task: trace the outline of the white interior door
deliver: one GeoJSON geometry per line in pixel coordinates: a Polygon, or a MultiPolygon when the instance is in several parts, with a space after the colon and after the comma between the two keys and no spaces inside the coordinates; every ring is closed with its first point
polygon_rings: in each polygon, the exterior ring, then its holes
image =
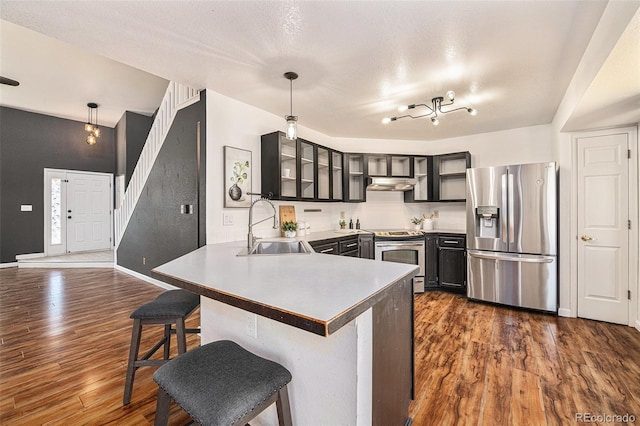
{"type": "Polygon", "coordinates": [[[617,134],[583,137],[577,138],[578,228],[578,316],[586,318],[622,324],[628,324],[629,306],[628,294],[629,288],[629,232],[628,228],[629,212],[629,161],[627,156],[629,144],[627,132],[617,134]]]}
{"type": "Polygon", "coordinates": [[[65,170],[45,169],[44,174],[45,192],[45,236],[46,254],[50,256],[82,251],[102,250],[111,248],[112,224],[112,175],[103,173],[69,171],[65,170]]]}

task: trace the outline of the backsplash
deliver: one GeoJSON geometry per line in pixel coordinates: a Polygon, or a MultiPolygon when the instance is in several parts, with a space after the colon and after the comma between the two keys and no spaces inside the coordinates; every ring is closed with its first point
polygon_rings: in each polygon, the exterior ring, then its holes
{"type": "MultiPolygon", "coordinates": [[[[437,209],[439,217],[434,220],[434,229],[458,230],[464,233],[465,227],[465,203],[404,203],[403,192],[382,192],[368,191],[366,203],[329,203],[273,201],[277,213],[279,205],[295,205],[296,219],[308,223],[312,232],[327,231],[339,228],[340,212],[344,212],[347,225],[352,218],[355,227],[356,220],[360,219],[361,229],[409,229],[413,227],[411,217],[421,217],[425,213],[429,214],[437,209]]],[[[210,241],[218,242],[241,241],[247,238],[248,218],[248,209],[225,209],[223,213],[233,217],[233,225],[223,227],[213,235],[210,241]]],[[[272,220],[253,226],[254,236],[265,238],[280,236],[279,230],[272,229],[272,220]]],[[[258,221],[272,214],[272,210],[264,203],[256,204],[253,214],[254,221],[258,221]]]]}
{"type": "Polygon", "coordinates": [[[340,212],[344,211],[346,221],[359,219],[362,229],[403,229],[412,228],[411,217],[421,217],[425,213],[429,214],[435,210],[439,211],[439,217],[434,220],[435,229],[452,229],[465,231],[465,204],[461,203],[404,203],[404,196],[402,192],[384,192],[368,191],[366,203],[345,203],[333,204],[332,224],[337,228],[340,217],[340,212]]]}

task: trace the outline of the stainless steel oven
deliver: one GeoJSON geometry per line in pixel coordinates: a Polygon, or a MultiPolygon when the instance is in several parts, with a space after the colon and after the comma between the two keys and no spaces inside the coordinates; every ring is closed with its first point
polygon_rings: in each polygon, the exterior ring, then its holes
{"type": "Polygon", "coordinates": [[[424,235],[418,231],[375,231],[375,259],[378,260],[416,265],[420,268],[418,274],[413,281],[414,292],[424,292],[425,262],[425,244],[424,235]]]}

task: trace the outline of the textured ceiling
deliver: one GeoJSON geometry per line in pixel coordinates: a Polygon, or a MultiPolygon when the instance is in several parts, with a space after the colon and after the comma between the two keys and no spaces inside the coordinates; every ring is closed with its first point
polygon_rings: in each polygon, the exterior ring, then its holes
{"type": "MultiPolygon", "coordinates": [[[[301,77],[293,83],[293,114],[298,115],[300,124],[331,136],[429,140],[550,123],[607,3],[602,1],[462,1],[450,2],[428,1],[307,1],[215,1],[186,2],[168,1],[1,1],[0,18],[169,80],[211,90],[282,116],[289,113],[289,82],[281,76],[286,71],[296,71],[301,77]],[[394,114],[400,104],[429,103],[433,96],[443,96],[448,89],[457,92],[456,106],[472,106],[480,111],[475,118],[461,111],[442,117],[437,128],[425,119],[400,121],[384,126],[380,119],[394,114]]],[[[103,78],[102,67],[93,67],[90,73],[81,68],[71,79],[76,84],[90,84],[103,78]]],[[[5,75],[5,64],[16,60],[5,56],[5,41],[3,36],[1,72],[5,75]]],[[[46,84],[58,84],[58,80],[48,81],[48,69],[37,69],[46,84]]],[[[6,89],[2,86],[0,94],[3,105],[6,89]]],[[[6,76],[23,80],[21,73],[6,76]]],[[[104,103],[97,92],[93,101],[104,103]]]]}

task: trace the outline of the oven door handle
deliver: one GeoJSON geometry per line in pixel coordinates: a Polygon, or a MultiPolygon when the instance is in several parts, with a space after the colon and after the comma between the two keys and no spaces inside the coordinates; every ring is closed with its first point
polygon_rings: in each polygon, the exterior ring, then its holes
{"type": "Polygon", "coordinates": [[[377,247],[415,247],[420,248],[424,247],[424,243],[405,243],[399,242],[397,243],[375,243],[376,248],[377,247]]]}

